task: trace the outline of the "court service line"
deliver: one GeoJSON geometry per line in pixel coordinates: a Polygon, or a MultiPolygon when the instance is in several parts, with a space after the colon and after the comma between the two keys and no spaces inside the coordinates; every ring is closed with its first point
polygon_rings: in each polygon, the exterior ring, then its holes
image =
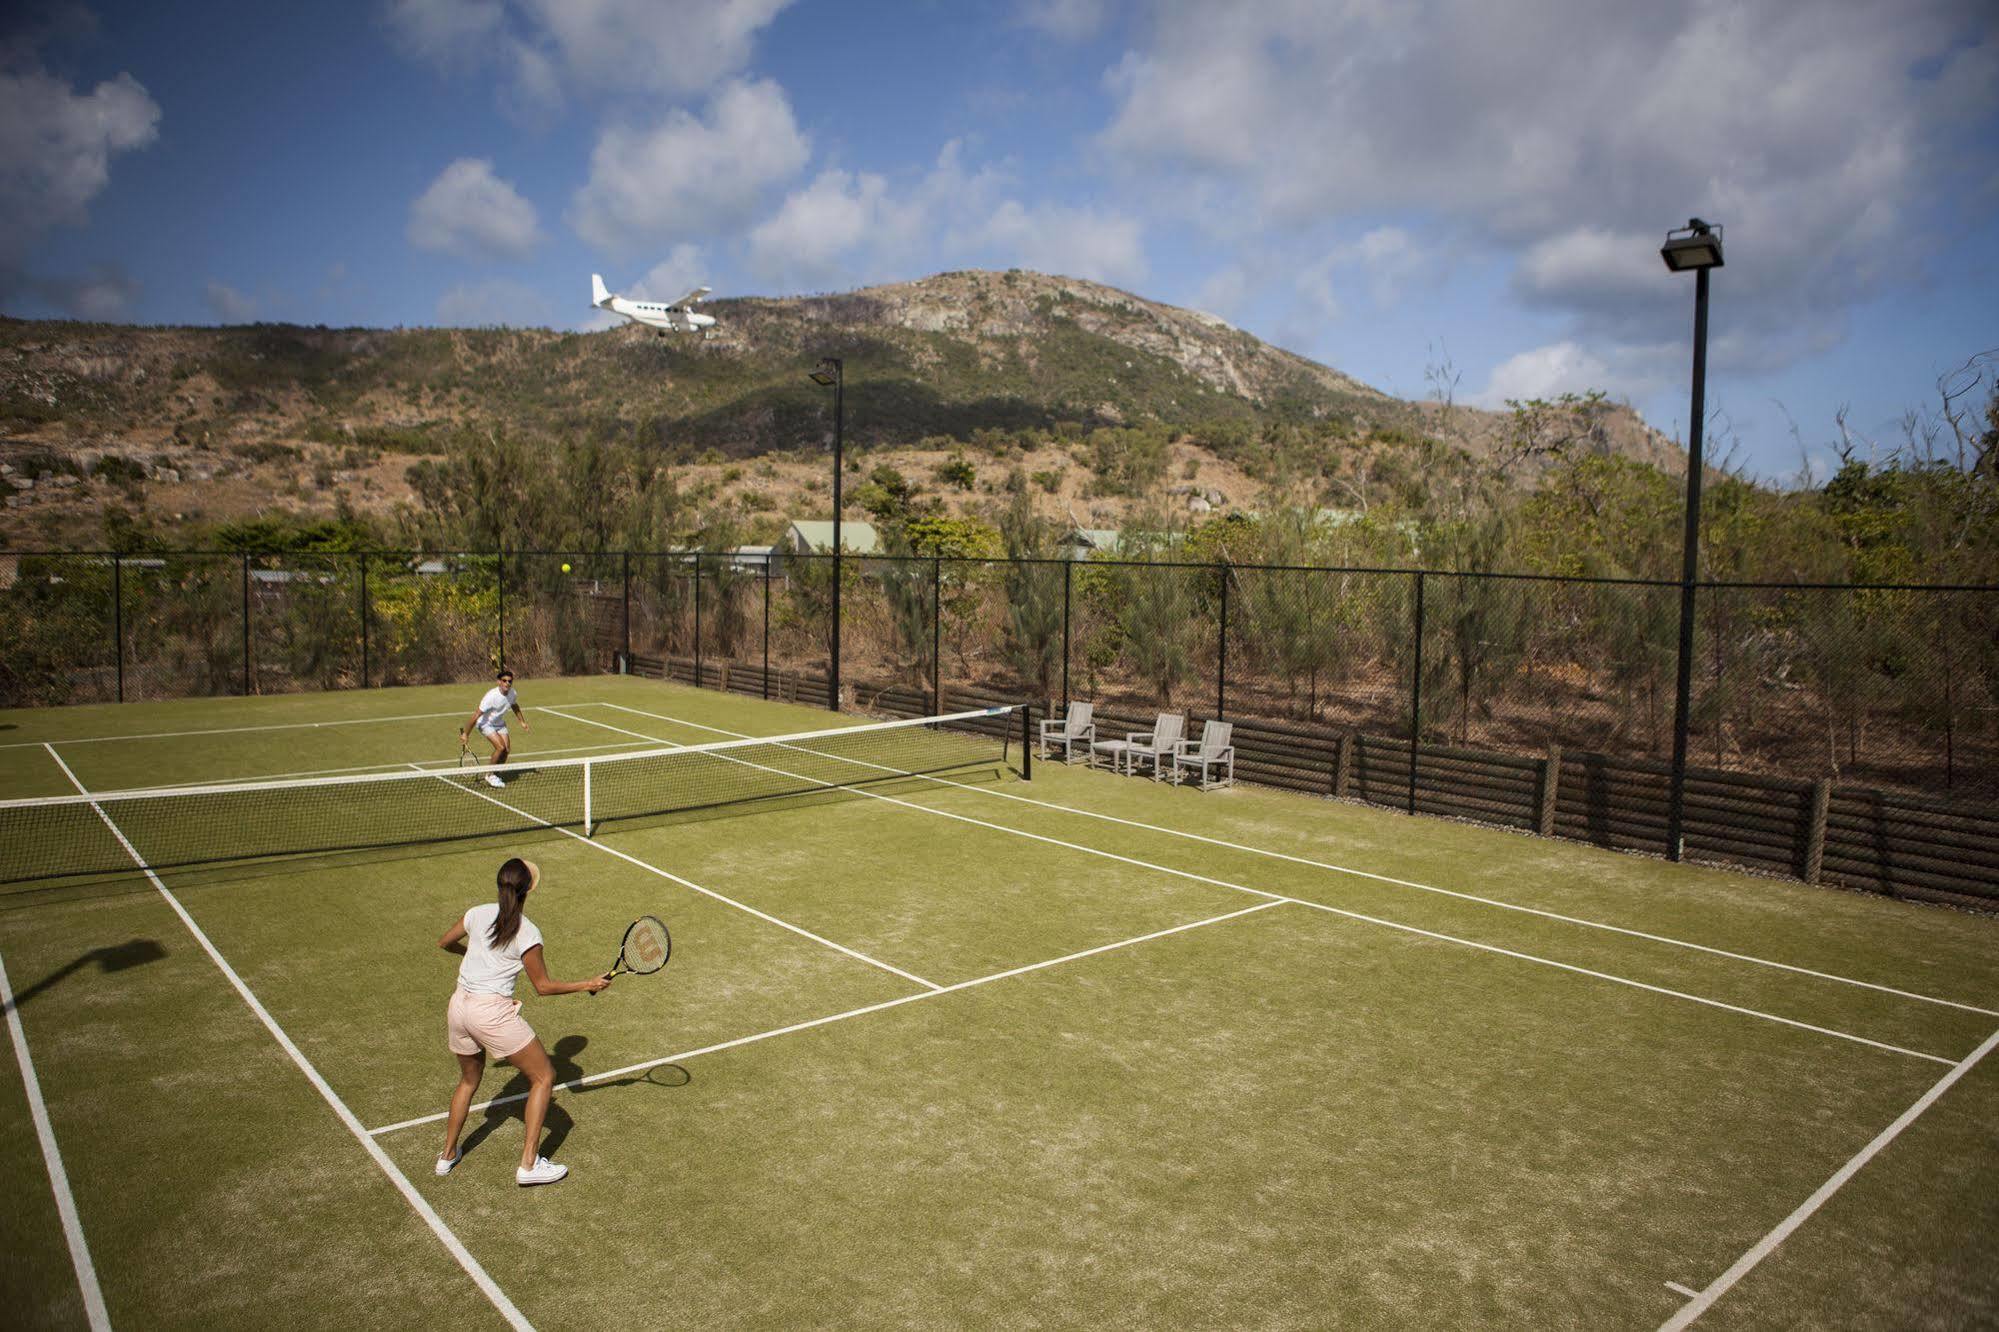
{"type": "MultiPolygon", "coordinates": [[[[1077,816],[1085,817],[1392,885],[1699,952],[1916,1001],[1999,1018],[1997,1010],[1680,939],[1409,880],[1096,811],[1072,807],[926,774],[924,780],[1077,816]]],[[[605,702],[567,706],[602,706],[737,738],[755,738],[750,735],[612,703],[605,702]]]]}
{"type": "MultiPolygon", "coordinates": [[[[1887,1051],[1945,1065],[1954,1062],[1948,1058],[1726,1002],[1625,977],[1321,903],[1276,893],[1008,826],[854,787],[843,788],[854,794],[928,814],[1072,850],[1156,872],[1274,900],[1288,902],[1347,918],[1581,975],[1887,1051]]],[[[721,752],[709,755],[808,782],[804,776],[721,752]]],[[[662,744],[672,743],[661,738],[626,732],[662,744]]],[[[890,772],[897,771],[884,765],[866,764],[890,772]]]]}
{"type": "Polygon", "coordinates": [[[1691,1324],[1783,1242],[1844,1185],[1999,1044],[1999,1031],[1993,1033],[1965,1058],[1959,1061],[1908,1109],[1835,1172],[1824,1184],[1661,1327],[1660,1332],[1678,1332],[1691,1324]]]}
{"type": "MultiPolygon", "coordinates": [[[[398,760],[355,766],[258,774],[120,788],[120,792],[159,790],[185,790],[212,787],[254,784],[269,781],[375,772],[399,772],[413,766],[429,770],[457,770],[460,765],[456,759],[418,761],[398,760]]],[[[533,751],[531,757],[511,759],[517,763],[531,763],[535,759],[567,754],[588,753],[627,749],[629,744],[607,743],[598,745],[566,747],[533,751]]]]}
{"type": "Polygon", "coordinates": [[[64,1235],[83,1299],[88,1325],[96,1332],[107,1332],[111,1326],[100,1286],[41,1089],[4,962],[0,958],[0,1003],[4,1003],[6,1017],[37,1137],[50,1181],[64,1235]]]}
{"type": "MultiPolygon", "coordinates": [[[[734,1048],[959,991],[1252,914],[1287,903],[1270,900],[1216,916],[1190,922],[995,973],[797,1023],[672,1054],[558,1084],[556,1090],[574,1092],[595,1084],[711,1053],[734,1048]]],[[[439,1112],[370,1129],[373,1135],[383,1135],[443,1120],[449,1112],[439,1112]]],[[[498,1097],[469,1107],[468,1113],[522,1101],[529,1093],[519,1093],[498,1097]]]]}
{"type": "Polygon", "coordinates": [[[0,748],[42,746],[51,743],[67,745],[135,740],[243,733],[279,730],[324,728],[470,715],[470,710],[461,709],[448,712],[257,725],[118,735],[106,735],[57,739],[53,741],[21,741],[0,743],[0,748]]]}
{"type": "MultiPolygon", "coordinates": [[[[177,898],[98,802],[91,806],[135,864],[158,891],[260,1021],[401,1194],[507,1322],[519,1332],[533,1332],[532,1325],[413,1185],[278,1023],[177,898]]],[[[51,747],[49,751],[81,795],[91,794],[51,747]]]]}
{"type": "Polygon", "coordinates": [[[464,793],[487,801],[540,825],[569,837],[591,848],[624,861],[657,876],[723,903],[817,943],[933,991],[944,988],[933,982],[769,914],[567,828],[561,827],[479,790],[451,781],[449,773],[433,772],[434,776],[464,793]]]}

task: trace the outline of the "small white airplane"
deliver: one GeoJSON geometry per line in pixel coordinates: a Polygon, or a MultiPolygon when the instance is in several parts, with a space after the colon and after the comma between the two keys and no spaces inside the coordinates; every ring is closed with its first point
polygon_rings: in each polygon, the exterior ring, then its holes
{"type": "Polygon", "coordinates": [[[595,307],[610,311],[628,320],[659,330],[661,337],[670,331],[680,332],[705,331],[716,323],[715,317],[695,312],[693,306],[712,291],[708,286],[697,287],[672,303],[635,301],[609,292],[601,276],[592,274],[592,302],[595,307]]]}

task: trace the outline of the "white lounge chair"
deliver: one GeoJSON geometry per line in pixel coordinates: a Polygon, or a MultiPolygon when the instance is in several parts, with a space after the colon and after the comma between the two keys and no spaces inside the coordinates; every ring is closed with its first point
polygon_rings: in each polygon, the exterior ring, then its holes
{"type": "Polygon", "coordinates": [[[1185,716],[1178,713],[1160,713],[1157,718],[1154,729],[1147,733],[1129,733],[1125,753],[1126,771],[1134,776],[1142,764],[1150,764],[1154,780],[1165,777],[1164,766],[1170,762],[1184,734],[1185,716]]]}
{"type": "Polygon", "coordinates": [[[1203,791],[1219,785],[1233,785],[1233,767],[1232,724],[1212,720],[1205,722],[1200,741],[1182,741],[1174,748],[1173,759],[1176,781],[1185,780],[1190,769],[1198,774],[1198,785],[1203,791]],[[1222,772],[1221,780],[1215,780],[1213,774],[1218,767],[1222,772]]]}
{"type": "Polygon", "coordinates": [[[1039,745],[1041,758],[1048,759],[1051,748],[1060,748],[1064,762],[1089,761],[1093,752],[1094,736],[1093,703],[1073,702],[1068,705],[1065,717],[1059,720],[1043,720],[1040,724],[1039,745]]]}

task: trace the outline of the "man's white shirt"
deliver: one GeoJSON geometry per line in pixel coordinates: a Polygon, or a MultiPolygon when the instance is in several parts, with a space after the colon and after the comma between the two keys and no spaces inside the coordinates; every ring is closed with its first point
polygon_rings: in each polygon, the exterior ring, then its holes
{"type": "Polygon", "coordinates": [[[506,719],[510,710],[517,706],[517,697],[513,689],[505,689],[495,686],[487,691],[480,701],[478,717],[476,724],[479,731],[486,732],[506,729],[506,719]]]}

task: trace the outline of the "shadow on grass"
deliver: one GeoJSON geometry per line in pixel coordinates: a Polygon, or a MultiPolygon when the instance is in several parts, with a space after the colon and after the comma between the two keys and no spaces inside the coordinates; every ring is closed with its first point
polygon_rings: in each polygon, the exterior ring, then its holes
{"type": "Polygon", "coordinates": [[[100,974],[109,974],[163,959],[167,956],[167,950],[157,941],[150,939],[135,939],[123,943],[105,946],[88,951],[44,978],[16,992],[13,998],[13,1007],[17,1010],[28,1001],[70,976],[95,964],[100,974]]]}
{"type": "MultiPolygon", "coordinates": [[[[461,1153],[470,1153],[508,1120],[524,1121],[525,1103],[524,1099],[531,1085],[527,1077],[516,1070],[493,1099],[502,1103],[488,1106],[481,1121],[468,1133],[461,1145],[461,1153]]],[[[664,1087],[681,1087],[691,1083],[691,1074],[682,1066],[670,1063],[654,1066],[632,1076],[573,1088],[570,1095],[644,1083],[664,1087]]],[[[588,1075],[576,1059],[588,1045],[588,1038],[577,1033],[560,1037],[548,1051],[558,1087],[578,1082],[588,1075]]],[[[544,1137],[538,1153],[553,1158],[576,1124],[564,1107],[562,1096],[552,1100],[544,1123],[544,1137]]]]}

